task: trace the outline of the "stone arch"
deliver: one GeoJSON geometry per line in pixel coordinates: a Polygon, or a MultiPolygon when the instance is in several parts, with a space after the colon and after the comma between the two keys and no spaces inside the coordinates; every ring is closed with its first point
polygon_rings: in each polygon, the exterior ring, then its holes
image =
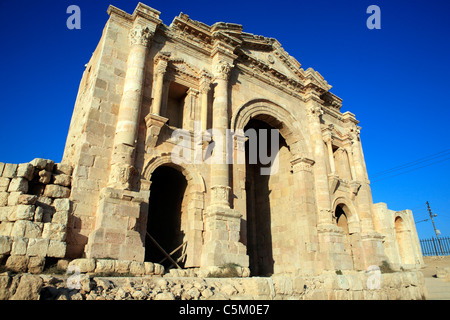
{"type": "Polygon", "coordinates": [[[304,157],[311,158],[310,153],[304,139],[305,135],[300,126],[300,122],[284,107],[270,100],[262,98],[258,98],[249,101],[237,109],[237,111],[232,115],[230,127],[233,131],[243,130],[250,119],[255,118],[261,120],[278,129],[288,145],[293,156],[303,155],[304,157]]]}
{"type": "Polygon", "coordinates": [[[336,210],[339,206],[342,208],[346,215],[348,226],[348,230],[350,234],[357,233],[361,232],[360,231],[360,221],[355,208],[352,203],[353,202],[345,197],[341,196],[334,199],[332,207],[333,209],[333,214],[334,218],[336,218],[335,213],[336,215],[336,210]]]}
{"type": "MultiPolygon", "coordinates": [[[[298,175],[293,176],[293,160],[310,158],[304,134],[301,129],[300,123],[286,108],[267,99],[253,99],[244,104],[237,109],[231,118],[230,127],[238,137],[238,142],[246,139],[241,139],[245,129],[254,127],[266,129],[273,128],[278,129],[282,139],[278,152],[279,166],[275,173],[267,175],[260,173],[261,163],[248,164],[248,158],[243,166],[237,165],[233,166],[233,183],[232,190],[237,199],[243,199],[240,210],[244,213],[241,232],[243,232],[242,239],[247,248],[251,273],[258,276],[265,276],[278,273],[293,272],[301,259],[297,244],[298,223],[289,222],[287,207],[295,207],[295,194],[303,191],[302,182],[298,175]],[[283,243],[283,251],[279,250],[280,243],[283,243]],[[288,233],[289,240],[285,240],[288,233]]],[[[248,144],[244,141],[239,147],[247,153],[248,144]]]]}
{"type": "MultiPolygon", "coordinates": [[[[204,210],[206,189],[204,179],[192,164],[175,164],[172,160],[170,154],[161,154],[149,160],[145,166],[143,172],[143,176],[147,181],[151,181],[152,174],[159,166],[168,166],[177,170],[183,174],[187,182],[187,189],[186,189],[188,205],[187,206],[187,220],[186,239],[187,243],[186,250],[186,260],[184,265],[186,268],[191,267],[200,267],[200,260],[202,248],[203,220],[203,214],[204,210]]],[[[151,193],[151,184],[150,186],[150,195],[151,193]]]]}
{"type": "Polygon", "coordinates": [[[411,229],[408,223],[408,218],[402,212],[398,212],[394,217],[394,227],[400,260],[401,264],[405,265],[409,264],[413,264],[415,263],[413,247],[413,243],[411,233],[411,229]]]}
{"type": "Polygon", "coordinates": [[[183,174],[190,185],[189,187],[192,187],[195,192],[205,193],[206,191],[205,183],[203,178],[197,171],[193,165],[189,164],[175,164],[172,160],[170,153],[168,154],[162,154],[155,157],[149,160],[145,166],[142,174],[145,179],[149,181],[151,180],[151,176],[154,170],[160,166],[164,165],[172,167],[178,170],[183,174]]]}

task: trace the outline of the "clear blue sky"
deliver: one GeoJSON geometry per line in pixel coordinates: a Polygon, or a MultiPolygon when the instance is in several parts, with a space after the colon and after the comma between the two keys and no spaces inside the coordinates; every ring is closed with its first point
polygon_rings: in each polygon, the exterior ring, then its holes
{"type": "MultiPolygon", "coordinates": [[[[348,110],[356,114],[362,128],[361,136],[375,203],[384,201],[393,210],[413,209],[416,222],[427,218],[425,202],[429,201],[434,212],[438,214],[436,222],[443,236],[450,236],[450,161],[442,161],[450,158],[449,128],[450,112],[448,96],[450,89],[450,2],[439,0],[385,0],[247,1],[224,1],[151,0],[143,2],[160,11],[163,22],[168,25],[182,11],[194,19],[210,25],[219,21],[243,24],[244,31],[277,39],[289,53],[299,61],[304,69],[311,67],[320,72],[333,87],[331,91],[343,99],[343,112],[348,110]],[[366,28],[367,7],[374,4],[381,8],[381,30],[370,30],[366,28]],[[378,173],[423,158],[427,160],[380,177],[378,173]],[[424,158],[443,151],[434,158],[424,158]]],[[[87,0],[46,0],[37,2],[0,0],[0,60],[1,64],[0,91],[0,162],[24,163],[38,157],[61,160],[78,87],[84,68],[96,46],[108,17],[106,11],[110,3],[130,13],[135,9],[137,1],[87,0]],[[70,30],[66,28],[67,7],[74,4],[81,8],[81,30],[70,30]]],[[[426,238],[433,236],[431,221],[417,223],[419,237],[426,238]]]]}

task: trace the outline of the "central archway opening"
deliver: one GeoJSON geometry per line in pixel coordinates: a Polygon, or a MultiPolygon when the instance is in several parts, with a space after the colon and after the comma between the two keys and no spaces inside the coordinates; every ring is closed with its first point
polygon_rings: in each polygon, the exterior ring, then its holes
{"type": "Polygon", "coordinates": [[[252,128],[256,133],[257,139],[257,146],[250,146],[255,140],[248,139],[245,146],[246,156],[246,189],[247,249],[250,271],[253,276],[270,276],[276,272],[277,267],[284,263],[283,253],[287,247],[283,249],[283,239],[286,235],[286,226],[283,217],[287,210],[290,201],[288,188],[290,152],[283,137],[278,134],[278,145],[271,145],[272,140],[269,131],[275,128],[266,122],[253,118],[248,123],[244,129],[246,133],[252,128]],[[262,174],[261,168],[267,168],[271,165],[262,163],[260,157],[260,130],[267,130],[267,145],[263,153],[272,158],[278,154],[278,170],[269,174],[262,174]],[[256,163],[249,163],[251,149],[258,154],[256,163]]]}
{"type": "MultiPolygon", "coordinates": [[[[187,186],[187,182],[183,174],[177,170],[171,167],[162,165],[153,171],[151,178],[151,186],[147,224],[147,231],[166,252],[170,253],[175,249],[182,245],[185,238],[185,233],[183,229],[182,219],[186,204],[184,201],[187,186]]],[[[149,261],[158,263],[166,257],[162,251],[146,236],[145,255],[145,261],[149,261]]],[[[182,254],[182,250],[178,250],[171,257],[176,261],[182,254]]],[[[167,258],[162,264],[167,270],[172,264],[167,258]]],[[[184,258],[178,264],[183,267],[184,258]]]]}

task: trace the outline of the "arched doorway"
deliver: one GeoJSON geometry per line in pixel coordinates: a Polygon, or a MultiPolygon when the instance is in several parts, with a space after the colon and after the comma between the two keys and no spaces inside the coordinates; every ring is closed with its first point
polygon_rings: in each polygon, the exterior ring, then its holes
{"type": "Polygon", "coordinates": [[[342,238],[343,246],[343,253],[348,259],[350,265],[350,269],[353,269],[355,264],[354,259],[356,258],[353,251],[352,240],[352,236],[355,236],[350,233],[349,222],[350,218],[350,211],[345,204],[337,204],[335,211],[335,217],[337,226],[342,229],[343,233],[343,240],[342,238]]]}
{"type": "MultiPolygon", "coordinates": [[[[186,194],[187,181],[183,174],[174,168],[163,165],[155,169],[151,176],[151,184],[149,204],[149,210],[147,222],[147,231],[168,254],[185,242],[185,231],[184,222],[187,204],[185,200],[186,194]]],[[[145,249],[145,261],[159,262],[166,257],[159,248],[147,237],[145,249]]],[[[172,256],[175,261],[181,256],[183,251],[179,250],[172,256]]],[[[167,268],[173,263],[166,259],[162,264],[167,268]]],[[[184,258],[178,264],[183,267],[184,258]]]]}
{"type": "Polygon", "coordinates": [[[249,263],[251,274],[255,276],[269,276],[288,264],[286,253],[289,249],[288,241],[284,241],[288,232],[285,216],[289,209],[289,204],[292,199],[289,186],[290,164],[291,155],[284,138],[278,134],[278,144],[272,144],[271,133],[275,128],[265,121],[260,120],[256,117],[248,122],[245,128],[246,134],[252,129],[258,139],[249,138],[246,142],[246,182],[247,242],[247,253],[249,257],[249,263]],[[262,130],[266,130],[267,136],[267,144],[262,152],[274,159],[278,156],[278,164],[272,163],[273,170],[267,175],[270,164],[263,164],[260,158],[260,147],[264,147],[259,143],[261,138],[262,130]],[[256,164],[251,158],[250,152],[252,151],[256,164]],[[268,170],[263,174],[262,168],[268,170]]]}

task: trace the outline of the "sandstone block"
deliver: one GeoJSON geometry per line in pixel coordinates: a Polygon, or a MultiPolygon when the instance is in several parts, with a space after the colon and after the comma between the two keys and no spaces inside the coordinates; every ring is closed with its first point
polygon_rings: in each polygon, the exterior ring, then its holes
{"type": "Polygon", "coordinates": [[[81,258],[80,259],[76,259],[71,261],[69,264],[68,268],[71,268],[71,266],[79,268],[79,272],[83,273],[87,273],[94,272],[96,267],[96,263],[95,259],[91,259],[81,258]]]}
{"type": "Polygon", "coordinates": [[[17,172],[17,176],[20,177],[27,179],[29,181],[33,179],[34,171],[34,167],[32,164],[28,163],[23,163],[25,164],[19,164],[18,167],[17,172]]]}
{"type": "Polygon", "coordinates": [[[31,257],[34,256],[45,257],[47,254],[47,252],[49,244],[49,239],[44,239],[30,238],[28,242],[27,251],[27,255],[31,257]]]}
{"type": "Polygon", "coordinates": [[[111,273],[115,271],[115,260],[105,259],[97,259],[96,264],[95,272],[98,273],[111,273]]]}
{"type": "Polygon", "coordinates": [[[18,203],[19,198],[22,194],[22,192],[10,192],[8,198],[8,203],[7,205],[11,207],[14,206],[16,206],[18,203]]]}
{"type": "Polygon", "coordinates": [[[44,192],[44,196],[54,198],[68,198],[70,194],[70,189],[66,187],[55,185],[47,185],[44,192]]]}
{"type": "Polygon", "coordinates": [[[70,200],[67,198],[63,199],[55,199],[53,202],[53,206],[54,206],[56,211],[69,211],[70,209],[70,200]]]}
{"type": "Polygon", "coordinates": [[[45,223],[42,225],[44,225],[42,233],[42,237],[47,239],[64,241],[66,236],[66,225],[58,223],[45,223]]]}
{"type": "Polygon", "coordinates": [[[15,220],[28,220],[30,221],[34,219],[35,207],[34,205],[17,205],[15,211],[15,220]]]}
{"type": "Polygon", "coordinates": [[[0,177],[0,191],[4,191],[3,192],[7,191],[9,186],[10,182],[11,179],[4,177],[0,177]]]}
{"type": "Polygon", "coordinates": [[[50,257],[58,258],[62,258],[65,256],[66,252],[66,243],[62,241],[54,240],[50,240],[47,252],[47,256],[50,257]]]}
{"type": "Polygon", "coordinates": [[[27,180],[24,178],[15,178],[11,179],[8,189],[8,192],[21,192],[25,193],[28,192],[28,180],[27,180]]]}
{"type": "MultiPolygon", "coordinates": [[[[40,238],[42,234],[43,230],[43,223],[40,222],[24,221],[25,223],[25,230],[24,237],[29,238],[40,238]]],[[[21,220],[20,220],[16,222],[16,225],[19,221],[23,221],[21,220]]]]}
{"type": "Polygon", "coordinates": [[[16,164],[12,164],[8,163],[6,164],[5,165],[3,171],[2,176],[6,178],[14,178],[16,177],[16,173],[18,165],[16,164]]]}
{"type": "Polygon", "coordinates": [[[144,264],[139,262],[133,261],[130,264],[130,273],[132,273],[134,275],[140,276],[145,274],[145,271],[144,264]]]}
{"type": "Polygon", "coordinates": [[[39,276],[35,276],[27,274],[21,276],[19,284],[15,293],[11,298],[11,300],[39,300],[40,295],[40,291],[43,285],[43,280],[39,276]]]}
{"type": "Polygon", "coordinates": [[[52,173],[48,171],[44,170],[40,170],[38,174],[39,176],[39,182],[43,184],[47,184],[50,183],[52,175],[52,173]]]}
{"type": "Polygon", "coordinates": [[[45,170],[51,172],[53,169],[54,165],[54,161],[45,159],[37,158],[36,158],[29,162],[39,170],[45,170]]]}
{"type": "Polygon", "coordinates": [[[1,162],[0,163],[0,178],[2,175],[5,164],[1,162]]]}
{"type": "Polygon", "coordinates": [[[6,236],[10,236],[13,228],[14,224],[13,222],[8,222],[4,221],[0,223],[0,235],[6,236]]]}
{"type": "Polygon", "coordinates": [[[36,195],[21,194],[18,198],[18,204],[29,205],[33,205],[36,203],[37,197],[36,195]]]}
{"type": "Polygon", "coordinates": [[[123,260],[117,260],[115,264],[115,272],[122,273],[128,273],[130,269],[130,267],[131,261],[123,260]]]}
{"type": "Polygon", "coordinates": [[[16,237],[24,237],[27,223],[27,221],[21,220],[15,222],[13,227],[11,231],[11,236],[16,237]]]}
{"type": "Polygon", "coordinates": [[[54,172],[57,174],[64,174],[70,176],[71,176],[73,172],[73,168],[71,165],[62,163],[58,163],[55,165],[54,172]]]}
{"type": "Polygon", "coordinates": [[[44,210],[41,206],[37,206],[35,209],[34,221],[37,222],[42,222],[43,220],[44,210]]]}
{"type": "Polygon", "coordinates": [[[144,267],[146,276],[147,275],[152,275],[154,272],[154,264],[151,262],[144,262],[144,267]]]}
{"type": "Polygon", "coordinates": [[[55,213],[54,212],[51,222],[54,223],[60,224],[67,225],[68,221],[69,214],[68,211],[59,211],[55,213]]]}
{"type": "Polygon", "coordinates": [[[14,237],[12,246],[11,255],[25,255],[27,250],[28,242],[28,238],[14,237]]]}
{"type": "Polygon", "coordinates": [[[6,192],[0,191],[0,207],[7,206],[9,194],[10,193],[6,192]]]}
{"type": "Polygon", "coordinates": [[[43,271],[45,264],[45,257],[35,256],[31,257],[30,257],[28,262],[27,269],[29,273],[35,274],[39,274],[43,271]]]}
{"type": "Polygon", "coordinates": [[[6,262],[6,267],[11,270],[20,273],[26,272],[29,258],[30,257],[23,255],[24,256],[12,255],[10,256],[9,256],[6,262]]]}
{"type": "Polygon", "coordinates": [[[71,176],[63,174],[56,174],[58,175],[53,175],[53,183],[57,185],[65,186],[67,187],[71,185],[71,176]]]}
{"type": "Polygon", "coordinates": [[[12,240],[10,237],[6,236],[0,236],[0,255],[7,254],[8,254],[11,252],[12,244],[12,240]]]}

